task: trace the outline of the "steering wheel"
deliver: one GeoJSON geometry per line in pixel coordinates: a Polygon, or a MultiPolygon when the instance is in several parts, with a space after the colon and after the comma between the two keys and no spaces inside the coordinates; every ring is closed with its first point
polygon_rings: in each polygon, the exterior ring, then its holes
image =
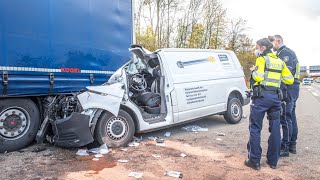
{"type": "Polygon", "coordinates": [[[137,91],[144,91],[147,87],[147,83],[143,75],[139,74],[136,74],[132,76],[131,79],[131,88],[137,91]]]}

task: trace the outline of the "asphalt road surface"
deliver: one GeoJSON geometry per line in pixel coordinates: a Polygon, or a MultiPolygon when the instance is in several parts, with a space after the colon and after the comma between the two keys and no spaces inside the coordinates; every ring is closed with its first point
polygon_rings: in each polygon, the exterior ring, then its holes
{"type": "MultiPolygon", "coordinates": [[[[20,152],[16,152],[0,154],[0,179],[74,179],[135,179],[128,176],[130,172],[143,172],[142,179],[174,179],[163,174],[167,171],[180,171],[183,175],[183,179],[320,179],[320,91],[320,84],[314,84],[310,86],[305,86],[301,85],[300,97],[297,105],[297,115],[299,130],[297,149],[297,154],[285,158],[281,158],[277,169],[273,170],[268,167],[265,162],[265,157],[267,146],[267,141],[269,134],[267,126],[269,122],[265,119],[262,135],[263,158],[261,162],[262,168],[259,172],[246,167],[243,163],[247,156],[246,145],[248,138],[248,118],[242,120],[239,124],[233,125],[227,124],[221,116],[214,116],[183,125],[147,134],[137,135],[138,137],[142,136],[143,140],[138,147],[128,147],[126,152],[119,149],[112,149],[105,157],[100,157],[98,161],[93,161],[94,156],[76,156],[77,149],[62,149],[49,144],[35,145],[29,147],[20,152]],[[193,133],[181,129],[188,125],[197,125],[204,128],[208,128],[207,132],[193,133]],[[155,142],[146,138],[152,136],[159,136],[165,138],[165,147],[156,146],[155,142]],[[47,149],[37,153],[31,151],[37,147],[43,147],[47,149]],[[162,136],[167,132],[171,132],[171,137],[166,137],[162,136]],[[117,160],[128,160],[128,163],[121,163],[117,160]],[[180,157],[181,153],[187,154],[187,157],[180,157]],[[226,136],[219,136],[218,133],[224,133],[226,136]],[[151,156],[156,154],[160,156],[158,158],[151,156]]],[[[249,106],[245,106],[245,114],[249,116],[249,106]]]]}

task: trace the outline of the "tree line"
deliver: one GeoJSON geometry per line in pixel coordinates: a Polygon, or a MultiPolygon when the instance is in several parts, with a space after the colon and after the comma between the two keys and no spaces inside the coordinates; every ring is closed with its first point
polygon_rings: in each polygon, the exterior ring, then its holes
{"type": "Polygon", "coordinates": [[[242,65],[247,78],[251,77],[250,76],[249,68],[255,63],[254,49],[254,44],[251,38],[246,32],[248,28],[245,20],[240,17],[238,18],[229,18],[227,14],[227,9],[223,7],[222,3],[217,0],[137,0],[135,6],[135,17],[136,39],[136,43],[142,45],[146,48],[152,51],[161,48],[168,48],[172,47],[179,48],[223,49],[231,50],[235,52],[242,65]]]}

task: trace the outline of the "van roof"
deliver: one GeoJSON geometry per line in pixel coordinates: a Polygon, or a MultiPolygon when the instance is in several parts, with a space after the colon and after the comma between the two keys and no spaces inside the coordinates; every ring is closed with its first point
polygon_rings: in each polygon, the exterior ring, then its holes
{"type": "Polygon", "coordinates": [[[233,53],[233,51],[229,50],[225,50],[209,49],[202,49],[186,48],[162,48],[164,49],[160,49],[157,51],[172,52],[191,52],[189,51],[196,52],[208,52],[223,53],[233,53]]]}

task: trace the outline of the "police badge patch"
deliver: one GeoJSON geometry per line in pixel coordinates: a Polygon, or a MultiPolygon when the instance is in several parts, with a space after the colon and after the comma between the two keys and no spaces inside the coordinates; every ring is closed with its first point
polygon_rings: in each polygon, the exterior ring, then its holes
{"type": "Polygon", "coordinates": [[[289,56],[284,56],[283,60],[286,62],[290,61],[289,60],[289,56]]]}

